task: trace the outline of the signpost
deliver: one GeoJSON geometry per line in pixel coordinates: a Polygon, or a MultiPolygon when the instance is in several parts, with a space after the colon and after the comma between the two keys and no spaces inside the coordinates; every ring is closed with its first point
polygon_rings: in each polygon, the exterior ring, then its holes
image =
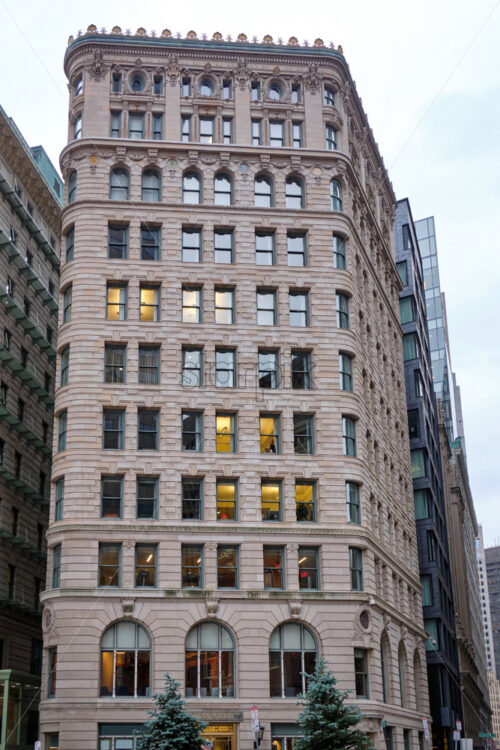
{"type": "Polygon", "coordinates": [[[259,743],[260,745],[259,736],[259,732],[260,726],[259,722],[258,707],[253,705],[250,710],[251,712],[252,730],[255,736],[255,747],[259,750],[259,743]]]}

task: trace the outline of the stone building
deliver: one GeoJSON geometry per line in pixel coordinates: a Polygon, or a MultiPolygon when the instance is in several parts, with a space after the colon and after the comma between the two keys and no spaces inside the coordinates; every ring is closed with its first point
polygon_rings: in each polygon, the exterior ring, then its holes
{"type": "MultiPolygon", "coordinates": [[[[496,653],[494,644],[491,611],[487,566],[483,535],[482,525],[478,525],[478,536],[476,542],[476,556],[478,569],[480,592],[483,635],[487,670],[492,673],[493,680],[496,680],[496,653]]],[[[499,642],[497,649],[500,648],[499,642]]]]}
{"type": "Polygon", "coordinates": [[[485,558],[487,591],[489,599],[489,605],[491,624],[491,636],[492,640],[491,647],[492,655],[494,662],[494,669],[497,678],[500,677],[500,546],[486,547],[484,551],[485,558]]]}
{"type": "Polygon", "coordinates": [[[68,750],[134,748],[133,730],[143,723],[167,671],[179,681],[189,709],[209,722],[206,733],[218,750],[249,750],[254,746],[249,709],[256,704],[263,729],[262,750],[291,750],[298,732],[296,699],[319,654],[363,710],[363,725],[377,748],[391,746],[417,749],[423,744],[422,717],[428,717],[425,645],[418,567],[398,303],[399,282],[392,245],[394,196],[341,48],[280,42],[196,38],[123,32],[116,26],[109,35],[92,28],[69,43],[64,63],[71,93],[68,144],[60,157],[67,188],[63,220],[66,253],[63,264],[47,589],[43,594],[45,666],[42,705],[43,747],[68,750]]]}
{"type": "Polygon", "coordinates": [[[43,149],[36,146],[36,155],[29,147],[13,121],[0,106],[0,469],[0,748],[31,748],[38,735],[38,701],[42,656],[42,638],[39,594],[44,587],[46,567],[46,549],[45,534],[48,522],[59,276],[59,241],[63,184],[43,149]]]}
{"type": "Polygon", "coordinates": [[[433,723],[433,748],[451,748],[456,722],[462,719],[459,669],[454,616],[454,607],[450,567],[449,547],[440,452],[437,402],[435,397],[427,321],[423,264],[409,202],[405,199],[398,201],[394,228],[396,260],[403,287],[400,293],[400,318],[403,331],[403,356],[405,364],[405,376],[419,560],[425,628],[429,635],[426,645],[430,706],[433,723]]]}

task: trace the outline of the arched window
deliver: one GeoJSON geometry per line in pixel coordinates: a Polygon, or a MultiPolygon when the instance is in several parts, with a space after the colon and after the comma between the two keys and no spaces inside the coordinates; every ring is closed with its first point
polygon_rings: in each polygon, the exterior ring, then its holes
{"type": "Polygon", "coordinates": [[[73,202],[76,200],[77,190],[77,173],[75,169],[69,174],[68,185],[68,204],[73,202]]]}
{"type": "Polygon", "coordinates": [[[183,177],[183,203],[192,204],[200,204],[202,199],[201,178],[196,172],[186,172],[183,177]]]}
{"type": "Polygon", "coordinates": [[[189,632],[186,639],[185,662],[185,681],[186,697],[234,697],[234,643],[232,635],[226,627],[215,622],[204,622],[193,627],[189,632]]]}
{"type": "Polygon", "coordinates": [[[79,115],[75,118],[73,127],[74,131],[74,139],[78,139],[82,137],[82,117],[83,116],[79,115]]]}
{"type": "Polygon", "coordinates": [[[273,187],[271,178],[265,175],[256,175],[254,183],[254,202],[256,207],[273,207],[273,187]]]}
{"type": "Polygon", "coordinates": [[[217,205],[232,205],[233,201],[233,188],[231,176],[225,173],[217,173],[214,178],[214,203],[217,205]]]}
{"type": "Polygon", "coordinates": [[[398,668],[400,692],[400,702],[402,707],[406,707],[408,703],[407,698],[407,662],[406,651],[403,643],[400,643],[398,651],[398,668]]]}
{"type": "Polygon", "coordinates": [[[304,199],[304,192],[302,180],[298,177],[290,176],[286,179],[286,188],[285,192],[286,200],[286,208],[299,209],[303,208],[305,204],[304,199]]]}
{"type": "Polygon", "coordinates": [[[302,625],[294,623],[285,623],[274,630],[271,636],[269,644],[270,684],[270,696],[282,698],[287,697],[294,697],[306,691],[306,681],[305,674],[310,674],[314,671],[317,653],[316,641],[309,629],[302,625]]]}
{"type": "Polygon", "coordinates": [[[145,169],[142,174],[142,201],[160,202],[161,198],[161,176],[158,170],[154,169],[145,169]]]}
{"type": "Polygon", "coordinates": [[[417,650],[414,654],[413,665],[414,688],[415,692],[415,707],[417,711],[422,711],[422,698],[421,679],[422,673],[420,656],[417,650]]]}
{"type": "Polygon", "coordinates": [[[121,200],[129,200],[129,183],[130,183],[128,170],[119,167],[112,169],[110,176],[110,199],[121,200]]]}
{"type": "Polygon", "coordinates": [[[391,703],[390,674],[390,646],[388,638],[385,632],[384,632],[381,639],[380,646],[381,669],[382,685],[382,696],[385,703],[391,703]]]}
{"type": "Polygon", "coordinates": [[[120,621],[108,628],[104,633],[101,639],[101,673],[100,696],[119,697],[126,696],[131,697],[150,696],[150,674],[151,638],[143,626],[130,621],[120,621]]]}
{"type": "Polygon", "coordinates": [[[341,184],[337,179],[332,179],[330,183],[330,187],[331,209],[337,211],[343,211],[343,193],[341,184]]]}

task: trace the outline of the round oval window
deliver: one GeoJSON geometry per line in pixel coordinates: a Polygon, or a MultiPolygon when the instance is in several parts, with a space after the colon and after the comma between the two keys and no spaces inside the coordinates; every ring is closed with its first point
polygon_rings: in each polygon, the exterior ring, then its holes
{"type": "Polygon", "coordinates": [[[283,92],[281,86],[277,83],[273,83],[269,88],[269,98],[275,101],[277,101],[281,99],[283,95],[283,92]]]}
{"type": "Polygon", "coordinates": [[[131,89],[136,92],[144,91],[145,86],[145,80],[140,74],[136,74],[132,76],[130,83],[131,89]]]}
{"type": "Polygon", "coordinates": [[[213,95],[214,91],[214,85],[210,79],[203,79],[200,84],[200,92],[202,96],[209,96],[213,95]]]}

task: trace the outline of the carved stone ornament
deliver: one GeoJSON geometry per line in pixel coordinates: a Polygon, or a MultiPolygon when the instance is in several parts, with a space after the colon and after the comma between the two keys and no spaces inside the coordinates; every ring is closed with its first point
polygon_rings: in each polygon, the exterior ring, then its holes
{"type": "Polygon", "coordinates": [[[90,73],[91,78],[96,81],[100,81],[104,76],[106,69],[104,65],[103,54],[102,49],[96,49],[94,52],[93,61],[91,66],[90,73]]]}
{"type": "Polygon", "coordinates": [[[234,74],[234,78],[238,83],[241,91],[244,91],[247,87],[248,82],[251,74],[248,65],[247,60],[244,58],[238,60],[237,68],[234,74]]]}
{"type": "Polygon", "coordinates": [[[298,600],[290,600],[289,603],[290,616],[293,618],[297,618],[300,617],[302,606],[302,601],[298,600]]]}
{"type": "Polygon", "coordinates": [[[45,605],[43,612],[42,623],[43,631],[47,633],[50,632],[53,626],[53,613],[51,608],[45,605]]]}
{"type": "Polygon", "coordinates": [[[176,55],[171,54],[168,59],[168,63],[166,68],[166,72],[170,82],[171,87],[175,87],[179,78],[180,70],[178,63],[178,59],[176,55]]]}
{"type": "Polygon", "coordinates": [[[212,617],[216,616],[218,609],[219,605],[219,601],[217,600],[207,600],[209,599],[205,600],[207,612],[207,616],[212,617]]]}
{"type": "Polygon", "coordinates": [[[317,63],[313,62],[309,65],[308,71],[305,77],[305,86],[313,95],[319,91],[321,79],[319,74],[318,67],[317,63]]]}
{"type": "Polygon", "coordinates": [[[122,600],[122,612],[123,616],[128,617],[126,616],[130,617],[133,616],[134,612],[135,600],[122,600]]]}

